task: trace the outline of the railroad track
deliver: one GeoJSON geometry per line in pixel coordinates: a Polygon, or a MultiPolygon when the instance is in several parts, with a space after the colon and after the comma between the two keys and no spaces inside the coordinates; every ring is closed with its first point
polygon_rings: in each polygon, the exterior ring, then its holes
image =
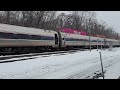
{"type": "Polygon", "coordinates": [[[79,51],[85,51],[88,49],[81,49],[79,50],[75,50],[63,51],[51,52],[37,53],[27,54],[15,55],[1,56],[0,57],[0,63],[6,63],[10,62],[21,61],[25,60],[39,58],[35,56],[47,57],[48,57],[49,54],[49,56],[54,54],[57,55],[63,55],[69,53],[69,54],[72,53],[79,51]],[[47,55],[48,56],[46,56],[46,55],[47,55]]]}

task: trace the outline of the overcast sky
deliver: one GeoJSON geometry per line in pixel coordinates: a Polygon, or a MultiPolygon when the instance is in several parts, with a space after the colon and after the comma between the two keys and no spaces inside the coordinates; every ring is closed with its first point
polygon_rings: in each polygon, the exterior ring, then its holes
{"type": "Polygon", "coordinates": [[[96,11],[96,14],[98,15],[96,15],[99,20],[103,20],[104,21],[109,25],[110,25],[114,27],[116,32],[120,33],[120,11],[96,11]]]}

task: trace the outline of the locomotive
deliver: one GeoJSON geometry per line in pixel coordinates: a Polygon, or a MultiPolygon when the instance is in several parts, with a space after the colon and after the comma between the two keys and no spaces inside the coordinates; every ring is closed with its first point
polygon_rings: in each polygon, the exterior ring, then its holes
{"type": "Polygon", "coordinates": [[[89,36],[78,35],[76,34],[71,34],[58,31],[49,30],[39,29],[27,27],[18,26],[5,24],[0,24],[0,54],[5,53],[25,53],[36,52],[51,51],[63,49],[83,48],[88,47],[89,47],[89,43],[91,43],[91,47],[94,48],[98,46],[108,47],[112,44],[114,46],[120,46],[120,42],[119,40],[104,38],[96,37],[92,37],[92,35],[90,40],[89,41],[89,36]]]}

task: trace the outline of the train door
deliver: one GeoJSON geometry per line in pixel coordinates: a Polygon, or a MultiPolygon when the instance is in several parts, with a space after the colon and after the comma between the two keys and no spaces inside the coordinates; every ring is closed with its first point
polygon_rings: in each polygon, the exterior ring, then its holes
{"type": "Polygon", "coordinates": [[[58,45],[58,36],[59,35],[55,34],[55,45],[58,45]]]}

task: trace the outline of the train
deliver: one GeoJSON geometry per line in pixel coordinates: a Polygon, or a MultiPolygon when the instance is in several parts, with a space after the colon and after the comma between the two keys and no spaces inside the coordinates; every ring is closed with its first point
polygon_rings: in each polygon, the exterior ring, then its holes
{"type": "Polygon", "coordinates": [[[120,46],[120,41],[115,39],[104,38],[89,36],[80,35],[67,33],[61,32],[58,30],[51,30],[39,29],[30,27],[26,27],[13,25],[4,24],[0,24],[0,54],[5,53],[23,53],[38,52],[49,51],[70,49],[79,48],[89,48],[89,46],[90,44],[92,48],[96,48],[101,46],[104,47],[109,47],[110,45],[115,46],[120,46]]]}

